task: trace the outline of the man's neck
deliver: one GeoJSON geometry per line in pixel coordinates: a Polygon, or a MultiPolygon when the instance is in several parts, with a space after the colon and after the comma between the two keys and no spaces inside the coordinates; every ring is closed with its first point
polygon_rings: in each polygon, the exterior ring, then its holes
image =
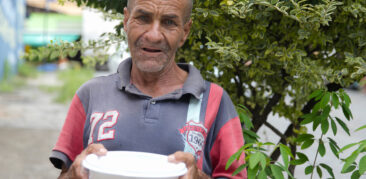
{"type": "Polygon", "coordinates": [[[132,64],[131,75],[131,82],[143,93],[152,97],[156,97],[165,95],[183,87],[185,81],[188,75],[188,73],[180,68],[178,66],[174,61],[173,63],[167,66],[159,72],[155,72],[153,73],[140,71],[137,67],[132,64]]]}

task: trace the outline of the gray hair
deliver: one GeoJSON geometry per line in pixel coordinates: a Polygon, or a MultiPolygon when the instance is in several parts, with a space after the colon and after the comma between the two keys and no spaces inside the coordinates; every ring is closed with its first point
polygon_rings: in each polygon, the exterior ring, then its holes
{"type": "MultiPolygon", "coordinates": [[[[191,16],[192,11],[193,7],[193,0],[187,0],[189,1],[188,4],[186,11],[184,18],[183,16],[184,23],[188,22],[191,16]]],[[[127,0],[127,7],[128,11],[132,12],[131,11],[132,9],[131,10],[131,5],[132,3],[130,2],[135,0],[127,0]]]]}

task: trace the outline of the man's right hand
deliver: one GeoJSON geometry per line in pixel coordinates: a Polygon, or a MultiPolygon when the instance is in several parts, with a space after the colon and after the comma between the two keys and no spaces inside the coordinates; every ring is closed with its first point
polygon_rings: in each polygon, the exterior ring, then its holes
{"type": "Polygon", "coordinates": [[[107,151],[105,147],[101,144],[91,144],[85,149],[77,156],[72,164],[69,169],[64,165],[62,166],[62,170],[60,176],[57,178],[62,179],[88,179],[88,172],[84,169],[82,165],[82,161],[86,158],[87,155],[91,154],[95,154],[99,156],[103,156],[107,154],[107,151]]]}

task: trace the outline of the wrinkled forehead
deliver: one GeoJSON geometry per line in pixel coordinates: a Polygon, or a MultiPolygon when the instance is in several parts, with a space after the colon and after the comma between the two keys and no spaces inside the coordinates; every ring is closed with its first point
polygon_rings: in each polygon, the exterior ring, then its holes
{"type": "Polygon", "coordinates": [[[187,3],[191,0],[129,0],[128,2],[129,10],[133,12],[137,8],[145,8],[153,10],[162,10],[162,9],[166,10],[177,11],[182,11],[184,14],[184,12],[187,8],[189,4],[187,3]]]}

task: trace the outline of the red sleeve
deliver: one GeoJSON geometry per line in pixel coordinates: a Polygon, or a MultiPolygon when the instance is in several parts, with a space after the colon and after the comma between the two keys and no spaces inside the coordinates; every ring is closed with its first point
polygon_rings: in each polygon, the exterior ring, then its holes
{"type": "Polygon", "coordinates": [[[217,136],[210,153],[212,164],[212,166],[216,166],[213,169],[212,177],[216,178],[217,177],[226,177],[232,179],[246,179],[247,175],[246,170],[241,171],[240,173],[234,176],[231,175],[239,166],[245,163],[244,152],[240,158],[240,160],[236,161],[232,164],[228,170],[225,170],[226,162],[227,164],[228,159],[244,145],[244,140],[242,134],[242,130],[239,118],[235,117],[227,122],[220,130],[217,136]]]}
{"type": "Polygon", "coordinates": [[[74,160],[78,154],[80,154],[83,149],[83,133],[84,125],[86,118],[86,116],[84,108],[81,101],[77,95],[76,94],[73,98],[64,124],[59,137],[55,146],[53,150],[62,152],[68,156],[70,160],[74,161],[74,160]]]}

